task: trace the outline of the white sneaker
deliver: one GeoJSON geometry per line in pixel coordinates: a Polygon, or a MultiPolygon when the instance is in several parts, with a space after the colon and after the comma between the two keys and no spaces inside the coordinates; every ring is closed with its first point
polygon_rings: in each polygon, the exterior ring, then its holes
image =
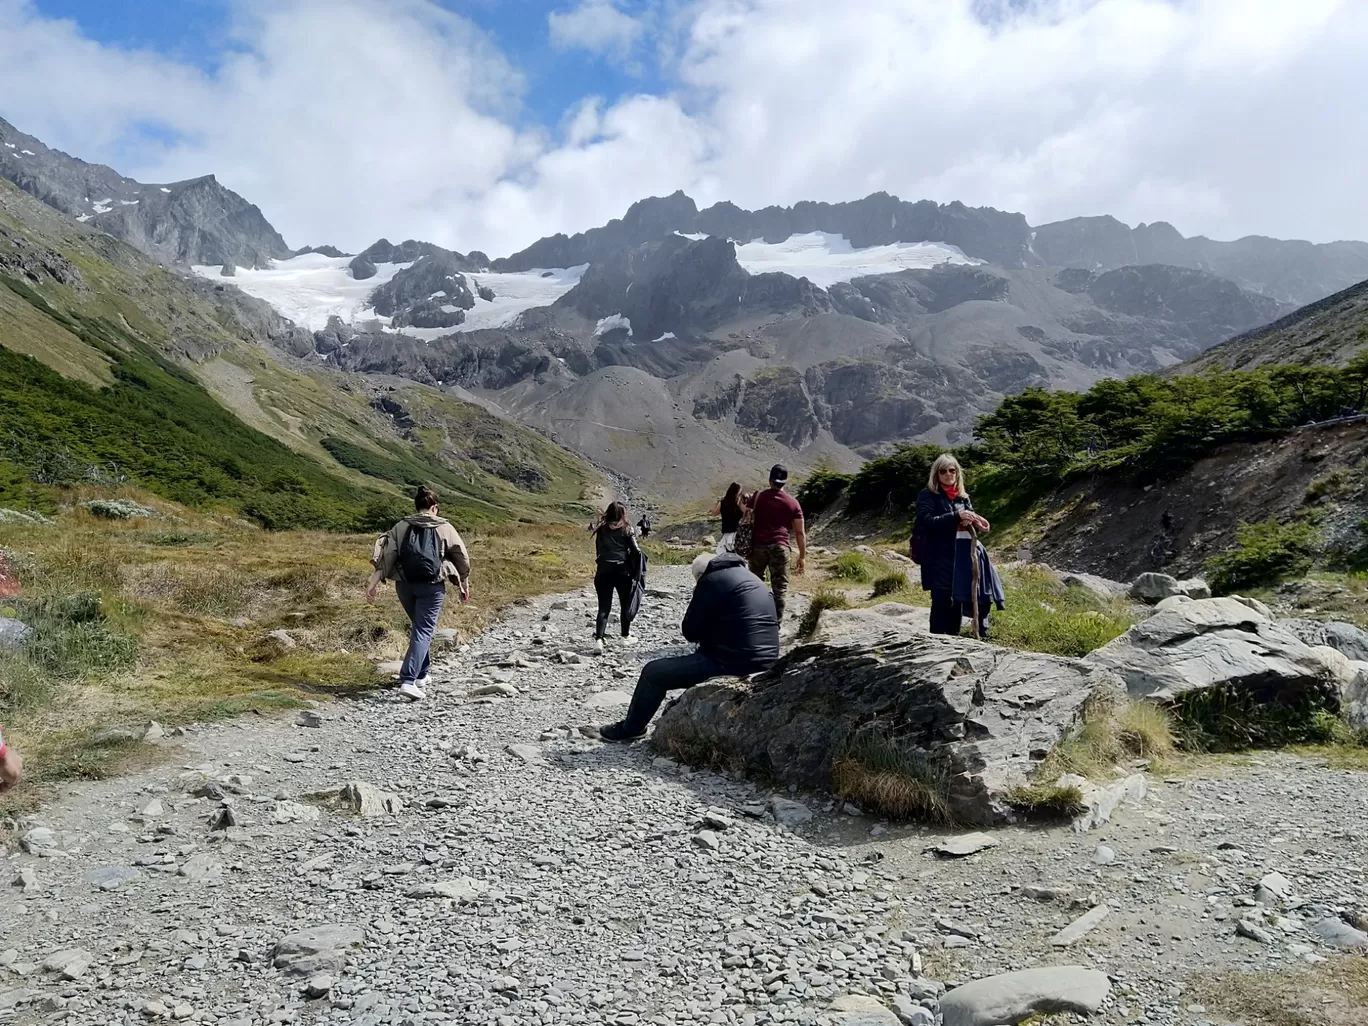
{"type": "Polygon", "coordinates": [[[403,683],[398,690],[399,695],[411,701],[420,701],[427,697],[424,691],[415,683],[403,683]]]}
{"type": "Polygon", "coordinates": [[[601,655],[605,653],[605,643],[603,639],[595,639],[594,646],[594,650],[596,654],[601,655]]]}
{"type": "Polygon", "coordinates": [[[425,688],[431,684],[430,675],[425,675],[418,680],[416,684],[420,689],[425,688]]]}
{"type": "Polygon", "coordinates": [[[637,644],[638,640],[636,636],[629,634],[621,637],[620,641],[624,645],[631,646],[637,644]]]}

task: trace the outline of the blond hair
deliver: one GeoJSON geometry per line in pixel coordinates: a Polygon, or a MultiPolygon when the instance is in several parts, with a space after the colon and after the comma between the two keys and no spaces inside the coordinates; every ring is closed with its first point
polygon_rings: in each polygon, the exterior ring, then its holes
{"type": "Polygon", "coordinates": [[[943,494],[939,481],[939,474],[943,469],[952,468],[956,470],[959,490],[959,495],[967,497],[967,486],[963,469],[954,455],[945,452],[933,462],[930,469],[927,489],[937,494],[943,494]]]}

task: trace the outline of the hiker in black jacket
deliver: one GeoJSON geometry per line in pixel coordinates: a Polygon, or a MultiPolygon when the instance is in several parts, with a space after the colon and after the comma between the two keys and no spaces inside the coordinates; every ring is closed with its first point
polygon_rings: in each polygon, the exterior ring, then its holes
{"type": "Polygon", "coordinates": [[[743,676],[769,669],[779,657],[779,628],[773,600],[763,581],[749,571],[745,558],[729,553],[718,556],[700,555],[691,567],[697,583],[681,628],[685,639],[698,645],[693,654],[652,660],[643,667],[625,719],[602,727],[599,735],[607,741],[630,741],[641,737],[669,691],[688,688],[718,676],[743,676]]]}
{"type": "Polygon", "coordinates": [[[614,500],[591,526],[596,545],[596,570],[594,581],[598,603],[598,611],[594,636],[597,647],[602,651],[615,590],[619,598],[621,638],[625,643],[635,643],[629,629],[636,613],[633,592],[637,572],[641,569],[639,544],[629,522],[626,506],[614,500]]]}

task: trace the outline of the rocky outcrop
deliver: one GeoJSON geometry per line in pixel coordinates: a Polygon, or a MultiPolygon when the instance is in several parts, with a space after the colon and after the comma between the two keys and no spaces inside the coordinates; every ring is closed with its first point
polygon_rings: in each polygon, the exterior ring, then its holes
{"type": "Polygon", "coordinates": [[[1138,576],[1132,583],[1129,590],[1130,597],[1153,605],[1174,597],[1182,597],[1196,599],[1204,599],[1212,597],[1210,587],[1205,581],[1197,578],[1179,580],[1169,575],[1156,572],[1146,572],[1138,576]]]}
{"type": "Polygon", "coordinates": [[[352,259],[348,266],[352,278],[359,281],[368,280],[376,276],[378,269],[373,261],[364,255],[358,255],[352,259]]]}
{"type": "Polygon", "coordinates": [[[693,200],[680,191],[666,197],[654,197],[633,203],[623,218],[569,238],[563,234],[545,238],[507,259],[496,261],[493,269],[515,271],[543,267],[563,267],[597,263],[624,249],[659,240],[672,233],[707,234],[720,240],[781,242],[795,234],[822,232],[845,236],[857,248],[900,242],[942,241],[958,247],[966,254],[1008,267],[1021,267],[1029,260],[1029,228],[1023,216],[985,208],[971,208],[957,202],[941,205],[931,201],[907,202],[883,192],[847,203],[801,203],[788,208],[774,206],[751,212],[725,201],[699,212],[693,200]]]}
{"type": "Polygon", "coordinates": [[[1120,693],[1117,676],[1076,660],[1008,650],[966,640],[921,634],[908,607],[891,605],[870,610],[825,613],[817,640],[790,653],[771,670],[742,684],[710,684],[691,689],[658,720],[654,743],[665,750],[701,745],[725,753],[761,773],[804,787],[832,788],[834,770],[844,754],[866,742],[892,746],[903,760],[924,767],[927,779],[941,781],[950,813],[969,823],[990,824],[1006,818],[1005,792],[1028,781],[1038,763],[1072,725],[1090,696],[1120,693]]]}
{"type": "Polygon", "coordinates": [[[343,252],[336,247],[331,245],[326,244],[317,247],[307,246],[295,251],[294,256],[298,256],[312,254],[316,254],[336,259],[349,256],[351,255],[343,252]]]}
{"type": "Polygon", "coordinates": [[[1368,633],[1354,625],[1342,622],[1299,619],[1285,619],[1278,622],[1280,626],[1290,631],[1306,645],[1314,647],[1322,646],[1337,650],[1350,660],[1368,662],[1368,633]]]}
{"type": "Polygon", "coordinates": [[[1339,683],[1323,658],[1293,632],[1244,602],[1233,598],[1193,600],[1179,596],[1165,600],[1151,617],[1083,659],[1087,665],[1119,675],[1132,698],[1168,703],[1181,699],[1190,692],[1218,688],[1249,697],[1261,704],[1301,705],[1311,703],[1333,710],[1339,708],[1339,683]]]}
{"type": "Polygon", "coordinates": [[[400,271],[389,281],[375,290],[369,298],[377,314],[392,317],[395,328],[409,325],[426,328],[454,327],[464,321],[464,311],[475,306],[475,298],[462,271],[463,263],[456,255],[441,253],[421,257],[411,266],[400,271]]]}

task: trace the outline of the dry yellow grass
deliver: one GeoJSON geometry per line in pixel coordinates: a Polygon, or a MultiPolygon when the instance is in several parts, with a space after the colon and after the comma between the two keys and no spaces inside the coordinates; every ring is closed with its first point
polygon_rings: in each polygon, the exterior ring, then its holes
{"type": "Polygon", "coordinates": [[[1207,1007],[1234,1018],[1244,1026],[1359,1026],[1368,1021],[1368,958],[1355,954],[1338,957],[1318,965],[1275,972],[1233,972],[1201,976],[1194,980],[1188,993],[1207,1007]]]}
{"type": "MultiPolygon", "coordinates": [[[[26,751],[34,781],[106,774],[138,754],[127,733],[150,719],[170,724],[290,707],[312,697],[378,684],[375,662],[400,656],[406,643],[406,620],[390,586],[373,607],[362,595],[373,537],[304,532],[265,532],[233,520],[175,510],[177,520],[109,522],[76,510],[62,515],[56,528],[0,527],[0,546],[17,555],[24,601],[91,593],[99,597],[104,629],[137,652],[130,665],[112,670],[77,652],[56,672],[9,655],[0,665],[0,716],[7,738],[26,751]],[[269,630],[288,629],[299,647],[288,651],[262,642],[269,630]]],[[[470,638],[512,601],[582,586],[592,578],[593,550],[584,528],[567,525],[512,524],[463,532],[473,563],[472,600],[448,602],[440,623],[470,638]]],[[[32,802],[21,788],[5,804],[32,802]]]]}

